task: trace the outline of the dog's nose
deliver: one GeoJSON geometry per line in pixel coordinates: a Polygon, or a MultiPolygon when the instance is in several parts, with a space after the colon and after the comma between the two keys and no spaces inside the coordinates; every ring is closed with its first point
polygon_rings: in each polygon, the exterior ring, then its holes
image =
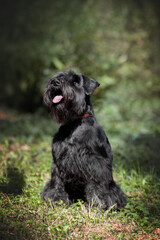
{"type": "Polygon", "coordinates": [[[55,79],[53,83],[54,86],[57,87],[61,85],[61,83],[59,79],[55,79]]]}
{"type": "Polygon", "coordinates": [[[51,83],[51,88],[54,89],[60,89],[62,86],[62,81],[61,81],[58,79],[54,79],[51,83]]]}

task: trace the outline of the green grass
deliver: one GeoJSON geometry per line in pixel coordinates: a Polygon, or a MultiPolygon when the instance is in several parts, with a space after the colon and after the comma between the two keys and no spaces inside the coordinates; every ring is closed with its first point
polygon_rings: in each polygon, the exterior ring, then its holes
{"type": "Polygon", "coordinates": [[[117,213],[112,209],[103,213],[99,209],[86,207],[84,203],[80,201],[68,207],[61,202],[57,205],[46,204],[41,198],[41,193],[45,183],[50,176],[51,158],[51,139],[57,128],[50,118],[46,118],[39,114],[33,115],[22,115],[4,111],[0,111],[0,131],[1,135],[0,144],[0,239],[6,240],[11,239],[35,239],[39,240],[50,239],[152,239],[159,239],[160,226],[159,222],[160,216],[160,180],[159,182],[160,168],[159,160],[160,152],[160,139],[159,110],[156,98],[144,99],[143,104],[141,99],[133,101],[134,98],[130,94],[130,99],[125,104],[126,98],[124,93],[122,100],[117,103],[119,88],[114,96],[106,95],[100,103],[103,107],[99,107],[98,101],[95,110],[98,120],[105,129],[112,145],[114,156],[114,177],[128,197],[126,206],[117,213]],[[110,103],[106,106],[106,102],[110,103]]]}

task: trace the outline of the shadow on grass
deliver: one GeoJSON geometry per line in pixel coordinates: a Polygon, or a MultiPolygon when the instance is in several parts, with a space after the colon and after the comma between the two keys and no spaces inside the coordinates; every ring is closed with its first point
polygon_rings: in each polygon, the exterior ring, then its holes
{"type": "Polygon", "coordinates": [[[1,180],[0,181],[0,192],[2,192],[8,194],[13,194],[15,196],[23,193],[23,189],[25,186],[25,181],[24,172],[20,172],[18,168],[10,166],[7,167],[7,172],[3,175],[6,175],[6,177],[1,180]]]}
{"type": "MultiPolygon", "coordinates": [[[[40,236],[39,229],[36,229],[36,227],[34,225],[36,221],[33,218],[33,214],[26,212],[23,217],[23,215],[20,211],[20,209],[17,211],[10,209],[11,210],[7,209],[8,210],[3,209],[0,216],[0,239],[5,240],[22,240],[31,239],[29,240],[41,239],[40,236]],[[32,220],[32,225],[28,225],[26,221],[25,217],[26,215],[31,222],[32,220]]],[[[46,235],[45,239],[48,239],[46,235]]]]}
{"type": "Polygon", "coordinates": [[[7,220],[3,218],[5,217],[3,216],[1,216],[0,219],[3,219],[1,220],[0,221],[0,239],[7,240],[15,240],[22,239],[20,240],[27,239],[33,239],[29,232],[27,228],[24,227],[22,223],[19,223],[19,227],[18,224],[13,220],[11,221],[9,216],[7,220]]]}

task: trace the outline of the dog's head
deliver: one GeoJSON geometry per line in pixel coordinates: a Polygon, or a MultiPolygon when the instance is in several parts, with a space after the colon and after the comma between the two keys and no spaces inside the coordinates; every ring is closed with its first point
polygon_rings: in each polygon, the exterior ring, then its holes
{"type": "Polygon", "coordinates": [[[87,100],[91,94],[99,85],[99,83],[94,80],[87,77],[81,74],[77,74],[72,71],[68,72],[61,72],[54,75],[49,81],[45,89],[44,96],[44,101],[46,105],[50,108],[52,116],[53,119],[58,122],[62,124],[64,124],[83,114],[86,110],[87,104],[89,104],[89,101],[87,100]]]}

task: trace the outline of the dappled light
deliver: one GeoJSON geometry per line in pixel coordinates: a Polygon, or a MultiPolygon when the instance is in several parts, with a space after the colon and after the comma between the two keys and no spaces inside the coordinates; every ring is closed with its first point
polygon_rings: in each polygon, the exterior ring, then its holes
{"type": "Polygon", "coordinates": [[[99,1],[93,0],[79,1],[56,0],[14,1],[7,0],[1,3],[0,14],[1,29],[0,40],[1,49],[0,64],[0,87],[1,91],[0,96],[0,239],[103,239],[159,239],[160,235],[160,139],[160,43],[160,2],[156,0],[137,1],[127,0],[106,0],[99,1]],[[48,111],[43,102],[43,94],[46,83],[56,72],[71,70],[83,74],[101,83],[92,96],[92,103],[96,118],[107,134],[113,150],[113,174],[115,179],[127,196],[127,202],[124,208],[117,212],[112,208],[106,211],[86,205],[81,199],[70,206],[66,206],[63,202],[53,204],[44,202],[41,197],[44,184],[49,178],[52,160],[51,151],[51,144],[52,138],[58,128],[58,124],[54,123],[48,111]]]}

